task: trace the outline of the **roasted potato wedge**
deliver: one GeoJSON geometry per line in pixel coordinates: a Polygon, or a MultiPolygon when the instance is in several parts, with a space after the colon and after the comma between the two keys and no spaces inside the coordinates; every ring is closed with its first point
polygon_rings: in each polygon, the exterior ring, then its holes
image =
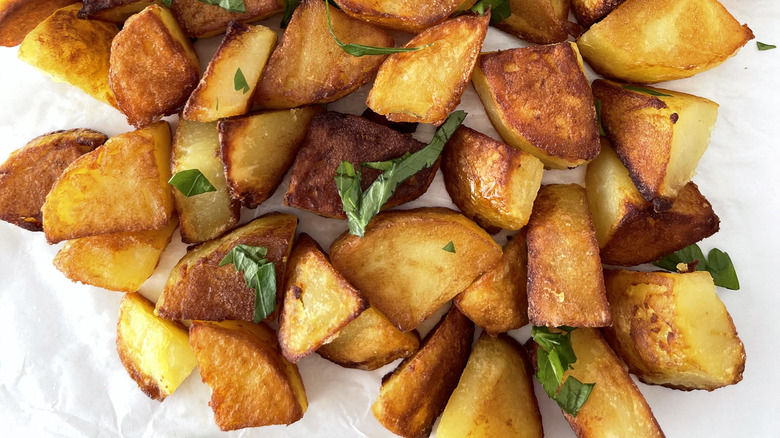
{"type": "Polygon", "coordinates": [[[442,411],[456,386],[468,359],[473,338],[474,325],[453,306],[425,339],[419,350],[412,356],[406,359],[390,374],[384,377],[378,397],[371,408],[374,415],[383,426],[395,434],[410,438],[428,436],[435,420],[442,411]]]}
{"type": "Polygon", "coordinates": [[[246,207],[251,209],[255,208],[271,196],[279,185],[293,163],[306,134],[308,126],[314,116],[326,110],[320,106],[266,112],[223,120],[218,125],[221,155],[231,196],[239,201],[246,207]]]}
{"type": "Polygon", "coordinates": [[[159,229],[167,225],[173,214],[173,198],[168,181],[170,177],[170,128],[167,122],[159,122],[142,129],[118,135],[109,139],[104,145],[79,157],[66,168],[49,193],[41,209],[44,229],[47,240],[52,243],[89,236],[129,231],[141,231],[159,229]]]}
{"type": "Polygon", "coordinates": [[[445,208],[419,208],[411,210],[381,212],[370,221],[363,238],[345,232],[331,244],[330,253],[333,265],[353,285],[366,295],[370,302],[383,313],[403,332],[413,329],[445,303],[471,284],[475,278],[489,270],[500,261],[501,249],[486,232],[464,216],[445,208]],[[454,253],[442,249],[450,242],[454,243],[454,253]]]}
{"type": "Polygon", "coordinates": [[[78,14],[78,18],[92,19],[122,24],[131,16],[141,11],[151,4],[163,5],[162,0],[83,0],[83,4],[78,14]]]}
{"type": "Polygon", "coordinates": [[[420,32],[444,21],[453,13],[471,8],[477,0],[428,0],[424,1],[414,0],[337,0],[338,4],[344,12],[353,17],[382,27],[414,33],[420,32]]]}
{"type": "Polygon", "coordinates": [[[65,82],[77,87],[94,98],[117,108],[117,103],[108,81],[109,63],[112,41],[119,31],[115,24],[97,21],[83,20],[77,18],[80,2],[57,10],[28,33],[19,47],[18,58],[49,75],[56,81],[65,82]]]}
{"type": "MultiPolygon", "coordinates": [[[[296,9],[279,45],[273,52],[263,73],[254,96],[254,102],[266,108],[292,108],[306,105],[332,102],[349,94],[368,82],[376,73],[385,56],[370,56],[356,57],[346,53],[337,45],[329,31],[326,15],[325,3],[319,0],[303,0],[296,9]]],[[[355,19],[332,7],[329,12],[333,31],[341,42],[391,48],[394,43],[392,38],[382,30],[355,19]]]]}
{"type": "Polygon", "coordinates": [[[512,230],[518,230],[527,224],[538,191],[541,185],[543,166],[542,162],[532,155],[489,137],[465,126],[460,126],[447,143],[442,155],[442,170],[446,189],[453,201],[464,214],[484,227],[494,227],[512,230]]]}
{"type": "Polygon", "coordinates": [[[187,197],[178,190],[173,188],[175,205],[181,224],[181,240],[186,243],[198,243],[215,238],[237,225],[240,215],[240,204],[230,196],[223,165],[219,155],[220,143],[216,122],[203,123],[179,119],[174,141],[171,166],[173,174],[186,170],[198,169],[214,187],[216,191],[203,193],[195,196],[187,197]]]}
{"type": "Polygon", "coordinates": [[[368,303],[359,291],[350,285],[332,266],[320,247],[311,237],[304,233],[300,235],[289,258],[284,289],[284,301],[279,320],[279,339],[283,356],[294,363],[311,353],[338,334],[340,330],[357,317],[368,307],[368,303]]]}
{"type": "Polygon", "coordinates": [[[581,186],[575,184],[543,186],[538,195],[528,227],[528,282],[527,289],[529,306],[528,311],[530,320],[534,325],[553,327],[563,326],[584,327],[608,326],[612,321],[604,287],[603,275],[596,237],[588,206],[587,194],[581,186]]]}
{"type": "MultiPolygon", "coordinates": [[[[156,306],[156,311],[159,316],[170,319],[189,319],[219,321],[226,320],[253,321],[255,297],[255,291],[247,286],[243,274],[236,270],[234,265],[218,266],[220,262],[235,245],[242,244],[268,248],[267,259],[274,264],[276,274],[277,296],[277,309],[281,302],[285,269],[291,249],[298,218],[289,214],[270,213],[254,220],[217,239],[206,242],[191,248],[172,270],[161,296],[156,306]]],[[[267,319],[272,320],[277,317],[275,311],[267,319]]]]}
{"type": "MultiPolygon", "coordinates": [[[[327,112],[313,118],[292,167],[290,185],[283,201],[287,205],[316,213],[322,216],[344,219],[346,218],[334,178],[337,169],[342,161],[348,161],[356,167],[362,162],[384,161],[401,157],[406,153],[413,153],[423,148],[425,144],[414,139],[409,135],[401,133],[358,116],[333,112],[327,112]]],[[[418,198],[427,190],[438,169],[439,160],[432,167],[422,170],[401,184],[383,207],[387,209],[418,198]]],[[[366,190],[382,171],[364,168],[362,173],[361,190],[366,190]]]]}
{"type": "Polygon", "coordinates": [[[634,185],[627,170],[603,137],[601,154],[588,165],[585,178],[590,210],[592,215],[602,263],[613,265],[632,266],[657,260],[666,255],[686,247],[719,231],[719,218],[713,211],[712,206],[700,192],[694,183],[690,182],[681,189],[670,210],[658,213],[653,209],[653,205],[644,199],[634,185]]]}
{"type": "Polygon", "coordinates": [[[594,23],[599,21],[626,0],[571,0],[573,12],[579,24],[586,28],[590,28],[594,23]]]}
{"type": "Polygon", "coordinates": [[[418,331],[401,332],[380,312],[373,307],[369,307],[356,318],[337,333],[337,337],[317,350],[318,354],[327,359],[342,366],[370,371],[381,367],[399,358],[406,358],[418,350],[420,342],[420,337],[418,331]]]}
{"type": "Polygon", "coordinates": [[[498,23],[495,26],[523,40],[538,44],[546,44],[559,43],[568,39],[569,33],[579,37],[580,27],[568,20],[570,4],[568,0],[509,0],[511,15],[498,23]]]}
{"type": "Polygon", "coordinates": [[[128,123],[138,128],[148,125],[163,116],[174,114],[182,109],[191,93],[198,83],[199,75],[199,59],[190,41],[184,34],[171,13],[167,8],[152,4],[139,13],[129,18],[111,45],[110,64],[108,75],[109,84],[116,98],[118,108],[127,117],[128,123]]]}
{"type": "Polygon", "coordinates": [[[129,293],[124,296],[120,306],[116,337],[117,352],[123,365],[130,376],[144,393],[151,398],[160,401],[171,395],[190,374],[196,365],[195,356],[190,346],[187,328],[179,322],[167,320],[154,315],[154,304],[138,293],[129,293]]]}
{"type": "Polygon", "coordinates": [[[66,131],[58,131],[42,135],[33,139],[23,147],[13,152],[0,166],[0,219],[31,231],[43,231],[41,209],[48,193],[67,166],[77,158],[103,144],[107,138],[103,133],[87,129],[75,129],[66,131]]]}
{"type": "Polygon", "coordinates": [[[564,169],[584,164],[596,157],[599,151],[599,130],[593,97],[576,44],[566,42],[555,45],[523,48],[481,54],[472,76],[472,81],[492,124],[507,143],[537,157],[549,168],[564,169]]]}
{"type": "Polygon", "coordinates": [[[728,312],[716,293],[711,275],[706,271],[698,271],[682,274],[662,272],[639,272],[623,270],[605,270],[605,278],[610,306],[614,316],[612,327],[603,330],[611,346],[627,364],[631,372],[636,374],[644,383],[662,385],[682,390],[704,389],[709,391],[741,381],[745,363],[745,350],[728,312]]]}
{"type": "Polygon", "coordinates": [[[543,438],[542,419],[534,392],[531,374],[533,369],[522,346],[506,334],[493,338],[484,332],[473,349],[458,384],[447,403],[436,431],[437,438],[458,438],[462,437],[479,438],[508,437],[543,438]]]}
{"type": "Polygon", "coordinates": [[[460,102],[461,97],[466,88],[486,34],[491,14],[487,13],[483,16],[473,15],[460,16],[425,30],[407,43],[404,47],[425,47],[419,50],[392,54],[382,63],[366,103],[374,112],[384,115],[389,121],[430,123],[439,126],[460,102]]]}
{"type": "Polygon", "coordinates": [[[188,38],[205,38],[224,33],[230,22],[237,21],[245,23],[249,23],[262,20],[280,12],[284,9],[284,0],[242,0],[246,10],[246,13],[231,12],[219,6],[213,5],[197,0],[172,0],[171,9],[188,38]]]}
{"type": "Polygon", "coordinates": [[[76,0],[5,0],[0,3],[0,46],[11,47],[19,45],[27,34],[48,17],[57,10],[77,2],[76,0]]]}
{"type": "Polygon", "coordinates": [[[257,324],[241,321],[227,321],[219,323],[195,321],[190,328],[190,343],[197,359],[199,370],[203,380],[211,388],[212,394],[210,403],[217,426],[223,431],[277,424],[290,424],[301,419],[308,406],[304,387],[298,368],[282,357],[274,331],[264,323],[257,324]]]}
{"type": "Polygon", "coordinates": [[[631,0],[622,4],[578,39],[577,44],[584,58],[595,71],[604,76],[635,83],[653,83],[689,77],[717,66],[733,55],[753,37],[753,33],[746,25],[742,25],[716,0],[631,0]]]}
{"type": "Polygon", "coordinates": [[[610,81],[596,80],[593,84],[593,94],[601,103],[601,123],[615,151],[628,170],[631,178],[643,197],[654,204],[656,211],[668,210],[681,189],[689,182],[701,157],[709,144],[710,136],[717,117],[718,104],[707,99],[674,91],[625,85],[610,81]]]}

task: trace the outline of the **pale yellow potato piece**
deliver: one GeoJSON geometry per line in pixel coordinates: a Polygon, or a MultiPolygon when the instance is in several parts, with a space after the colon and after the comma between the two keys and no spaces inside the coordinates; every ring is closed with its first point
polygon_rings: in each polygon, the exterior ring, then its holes
{"type": "Polygon", "coordinates": [[[471,8],[478,0],[344,0],[338,0],[337,3],[345,13],[353,17],[382,27],[414,33],[417,33],[442,22],[454,13],[471,8]]]}
{"type": "Polygon", "coordinates": [[[0,46],[11,47],[15,46],[21,43],[25,36],[44,20],[57,10],[77,2],[74,0],[2,0],[0,3],[0,46]]]}
{"type": "Polygon", "coordinates": [[[83,0],[83,5],[77,17],[98,20],[121,24],[131,16],[141,11],[148,6],[152,4],[156,4],[160,6],[164,6],[161,0],[83,0]]]}
{"type": "Polygon", "coordinates": [[[245,13],[231,12],[219,6],[208,4],[199,0],[172,0],[171,10],[187,36],[191,38],[207,38],[224,33],[230,22],[236,21],[247,23],[259,21],[274,15],[282,11],[285,5],[285,0],[243,0],[246,11],[245,13]]]}

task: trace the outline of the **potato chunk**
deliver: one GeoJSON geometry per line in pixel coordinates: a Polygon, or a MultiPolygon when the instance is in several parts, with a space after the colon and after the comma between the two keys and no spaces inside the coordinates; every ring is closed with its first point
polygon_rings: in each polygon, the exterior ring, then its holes
{"type": "Polygon", "coordinates": [[[108,140],[105,144],[73,161],[65,170],[50,191],[41,210],[46,238],[51,243],[88,236],[128,231],[140,231],[158,229],[168,225],[173,213],[173,202],[171,188],[167,182],[170,178],[170,126],[165,122],[159,122],[142,129],[118,135],[108,140]]]}
{"type": "Polygon", "coordinates": [[[323,251],[311,237],[304,233],[300,235],[289,259],[284,289],[284,301],[279,320],[279,338],[283,356],[294,363],[306,356],[337,335],[338,331],[360,315],[369,306],[361,293],[349,284],[331,265],[323,251]]]}
{"type": "Polygon", "coordinates": [[[129,19],[111,44],[110,66],[108,79],[120,110],[127,117],[128,123],[138,128],[148,125],[163,116],[174,114],[183,108],[189,96],[198,83],[199,75],[199,60],[190,41],[185,35],[168,9],[154,4],[129,19]]]}
{"type": "Polygon", "coordinates": [[[599,21],[626,0],[572,0],[572,7],[574,15],[579,23],[586,28],[591,27],[595,22],[599,21]]]}
{"type": "Polygon", "coordinates": [[[548,167],[558,169],[574,167],[586,163],[596,157],[599,151],[599,134],[593,97],[576,44],[566,42],[556,45],[523,48],[481,54],[472,77],[473,84],[493,125],[507,143],[537,157],[548,167]]]}
{"type": "Polygon", "coordinates": [[[78,14],[79,18],[91,19],[121,24],[131,16],[141,11],[151,4],[156,4],[163,6],[162,0],[83,0],[83,4],[81,9],[78,14]]]}
{"type": "MultiPolygon", "coordinates": [[[[372,56],[355,57],[345,52],[337,45],[328,29],[325,3],[319,0],[303,0],[296,9],[279,45],[272,54],[264,71],[254,97],[255,103],[267,108],[288,108],[335,101],[351,93],[371,80],[385,56],[372,56]]],[[[391,48],[394,43],[392,38],[382,30],[348,16],[331,6],[330,14],[333,31],[341,42],[391,48]]]]}
{"type": "Polygon", "coordinates": [[[428,335],[419,350],[412,356],[404,360],[392,373],[384,378],[378,396],[371,409],[374,415],[383,426],[395,434],[410,438],[428,436],[435,420],[442,411],[456,386],[468,359],[474,332],[474,325],[453,306],[428,335]]]}
{"type": "Polygon", "coordinates": [[[75,130],[53,132],[36,137],[23,147],[13,152],[0,166],[0,219],[31,231],[43,231],[41,209],[47,195],[56,181],[69,164],[77,158],[103,144],[107,138],[104,134],[87,129],[73,129],[75,130]]]}
{"type": "Polygon", "coordinates": [[[609,301],[614,317],[612,327],[604,330],[610,344],[642,382],[686,390],[705,389],[709,391],[741,381],[745,363],[745,350],[727,310],[715,292],[715,288],[710,272],[698,271],[682,274],[662,272],[638,272],[623,270],[605,270],[605,277],[609,301]]]}
{"type": "Polygon", "coordinates": [[[564,325],[576,327],[597,327],[610,325],[611,317],[604,287],[603,275],[596,238],[588,206],[587,194],[583,188],[575,184],[563,185],[544,185],[538,195],[528,227],[528,287],[529,317],[533,325],[555,327],[564,325]]]}
{"type": "Polygon", "coordinates": [[[118,104],[108,82],[110,52],[113,38],[118,34],[118,28],[115,24],[97,21],[83,20],[76,18],[81,4],[73,4],[56,11],[30,31],[21,43],[18,53],[19,59],[46,73],[56,81],[65,82],[77,87],[94,98],[114,107],[118,104]]]}
{"type": "Polygon", "coordinates": [[[423,1],[417,0],[338,0],[337,2],[344,12],[353,17],[382,27],[414,33],[420,32],[442,22],[455,12],[470,9],[477,0],[427,0],[423,1]]]}
{"type": "Polygon", "coordinates": [[[0,46],[11,47],[19,45],[27,34],[34,29],[37,25],[48,17],[57,10],[77,2],[74,0],[5,0],[0,5],[0,46]]]}
{"type": "Polygon", "coordinates": [[[746,25],[742,25],[716,0],[632,0],[619,6],[602,21],[592,26],[577,42],[583,57],[596,72],[605,76],[636,83],[653,83],[689,77],[717,66],[733,55],[753,37],[753,33],[746,25]]]}
{"type": "Polygon", "coordinates": [[[227,321],[220,323],[195,321],[190,328],[190,341],[196,356],[199,370],[204,382],[212,389],[211,406],[216,424],[223,431],[277,424],[290,424],[299,420],[307,410],[308,404],[301,376],[296,366],[282,357],[274,331],[264,323],[256,324],[240,321],[227,321]]]}
{"type": "Polygon", "coordinates": [[[171,9],[188,38],[205,38],[224,33],[230,22],[235,21],[249,23],[262,20],[280,12],[284,9],[284,0],[243,0],[246,11],[245,13],[231,12],[219,6],[208,4],[199,0],[172,0],[171,9]]]}
{"type": "Polygon", "coordinates": [[[445,303],[464,289],[479,275],[489,270],[500,261],[501,249],[486,232],[464,216],[445,208],[420,208],[411,210],[382,212],[373,218],[366,229],[364,239],[346,232],[332,243],[330,253],[333,265],[353,285],[365,294],[371,303],[383,313],[403,332],[413,329],[445,303]],[[443,249],[450,242],[454,243],[454,253],[443,249]]]}
{"type": "Polygon", "coordinates": [[[440,125],[460,102],[461,97],[466,88],[486,34],[491,14],[487,13],[483,16],[467,15],[452,19],[424,31],[408,42],[404,47],[418,47],[429,46],[416,51],[398,53],[390,55],[381,66],[366,102],[367,106],[375,112],[386,116],[388,120],[398,122],[416,122],[440,125]]]}
{"type": "Polygon", "coordinates": [[[130,376],[144,393],[151,398],[160,401],[171,395],[193,370],[196,364],[196,360],[190,345],[187,329],[181,323],[160,318],[154,315],[154,304],[138,293],[129,293],[124,296],[120,305],[116,339],[117,352],[123,365],[130,376]]]}
{"type": "Polygon", "coordinates": [[[581,31],[577,25],[568,21],[569,11],[569,2],[565,0],[509,0],[511,15],[495,25],[497,27],[523,40],[538,44],[546,44],[559,43],[568,39],[569,33],[579,37],[581,31]]]}
{"type": "Polygon", "coordinates": [[[292,164],[303,141],[312,118],[325,110],[320,106],[313,106],[288,110],[272,111],[224,120],[220,121],[218,126],[221,149],[221,155],[231,196],[240,201],[246,207],[251,209],[255,208],[271,196],[279,185],[292,164]]]}

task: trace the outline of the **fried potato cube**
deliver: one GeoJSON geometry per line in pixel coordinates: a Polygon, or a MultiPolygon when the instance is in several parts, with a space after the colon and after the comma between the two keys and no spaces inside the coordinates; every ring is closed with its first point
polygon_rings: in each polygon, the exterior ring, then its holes
{"type": "Polygon", "coordinates": [[[190,96],[181,114],[184,119],[205,122],[215,121],[222,118],[246,114],[252,105],[251,99],[267,61],[276,43],[277,37],[275,32],[268,28],[260,25],[252,26],[233,21],[228,28],[226,35],[210,62],[198,85],[190,96]],[[243,76],[245,87],[235,80],[243,76]]]}
{"type": "Polygon", "coordinates": [[[77,2],[76,0],[4,0],[0,5],[0,46],[11,47],[19,45],[27,34],[34,29],[37,25],[48,17],[57,10],[77,2]]]}
{"type": "Polygon", "coordinates": [[[78,18],[91,19],[110,22],[118,24],[122,24],[131,16],[141,11],[151,4],[163,5],[162,0],[83,0],[83,4],[78,14],[78,18]]]}
{"type": "MultiPolygon", "coordinates": [[[[292,108],[307,105],[332,102],[346,96],[371,80],[385,57],[376,55],[356,57],[345,52],[337,45],[328,29],[325,5],[321,0],[303,0],[296,9],[279,45],[273,52],[263,73],[254,96],[254,102],[266,108],[292,108]]],[[[333,31],[342,43],[358,44],[382,47],[394,47],[393,39],[382,30],[362,21],[352,18],[331,6],[330,15],[333,31]]]]}
{"type": "Polygon", "coordinates": [[[167,226],[158,230],[118,233],[85,237],[67,241],[54,258],[53,265],[69,279],[105,289],[124,292],[136,292],[147,279],[153,274],[162,253],[170,242],[178,223],[174,216],[169,222],[167,226]]]}
{"type": "Polygon", "coordinates": [[[474,325],[453,306],[428,335],[419,350],[412,356],[406,359],[390,374],[384,377],[378,397],[371,408],[374,415],[385,428],[398,435],[410,438],[428,436],[436,419],[442,411],[456,386],[469,357],[474,330],[474,325]]]}
{"type": "Polygon", "coordinates": [[[494,336],[498,334],[525,326],[529,322],[528,315],[527,280],[527,251],[525,235],[518,233],[509,240],[503,249],[503,254],[499,263],[492,269],[481,276],[454,298],[453,302],[458,308],[462,312],[478,326],[494,336]]]}
{"type": "Polygon", "coordinates": [[[577,25],[568,21],[569,11],[569,2],[565,0],[509,0],[511,15],[495,25],[499,28],[523,40],[538,44],[546,44],[559,43],[568,39],[569,33],[579,37],[580,30],[577,25]]]}
{"type": "Polygon", "coordinates": [[[195,356],[190,346],[187,328],[179,322],[167,320],[154,315],[154,304],[138,293],[128,293],[123,297],[120,307],[116,338],[117,351],[123,365],[130,376],[144,393],[151,398],[160,401],[171,395],[190,374],[196,365],[195,356]]]}
{"type": "Polygon", "coordinates": [[[611,322],[610,311],[606,297],[602,269],[595,232],[588,207],[587,193],[581,186],[574,184],[554,184],[543,186],[538,195],[528,227],[528,280],[527,289],[529,306],[528,310],[529,318],[534,325],[552,327],[565,326],[582,327],[593,327],[608,326],[611,322]]]}
{"type": "Polygon", "coordinates": [[[120,110],[127,117],[128,123],[138,128],[148,125],[161,117],[176,113],[183,108],[189,96],[198,83],[199,75],[199,60],[190,41],[184,34],[170,11],[166,8],[153,4],[128,19],[123,28],[114,39],[111,48],[108,80],[120,110]]]}
{"type": "Polygon", "coordinates": [[[656,211],[668,210],[681,189],[689,182],[701,157],[709,144],[710,136],[717,117],[718,104],[707,99],[675,91],[622,85],[611,81],[595,80],[593,86],[594,97],[601,102],[601,123],[615,151],[627,169],[638,190],[646,200],[653,202],[656,211]],[[648,91],[667,95],[663,96],[651,96],[648,91]]]}
{"type": "Polygon", "coordinates": [[[230,22],[237,21],[245,23],[249,23],[263,20],[282,11],[285,5],[284,0],[243,0],[246,11],[245,13],[231,12],[219,6],[208,4],[199,0],[172,0],[171,9],[188,38],[205,38],[215,36],[225,32],[230,22]]]}
{"type": "Polygon", "coordinates": [[[573,12],[578,22],[586,28],[590,28],[594,23],[599,21],[626,0],[572,0],[572,5],[573,12]]]}
{"type": "Polygon", "coordinates": [[[404,332],[413,329],[445,303],[467,287],[476,277],[488,271],[500,261],[501,249],[486,232],[466,217],[446,208],[419,208],[410,210],[382,212],[374,217],[368,225],[363,238],[345,232],[332,243],[330,250],[331,260],[335,268],[396,326],[404,332]],[[454,247],[454,253],[443,249],[450,241],[454,247]]]}
{"type": "Polygon", "coordinates": [[[752,31],[746,25],[742,25],[716,0],[632,0],[622,4],[578,39],[577,44],[584,58],[595,71],[604,76],[636,83],[653,83],[689,77],[717,66],[733,55],[750,40],[754,38],[752,31]]]}
{"type": "Polygon", "coordinates": [[[483,333],[473,349],[457,386],[447,403],[436,431],[436,436],[440,438],[457,438],[461,437],[482,438],[505,437],[540,438],[544,436],[541,416],[535,395],[531,376],[532,368],[522,346],[506,334],[494,338],[483,333]]]}
{"type": "Polygon", "coordinates": [[[171,135],[168,123],[163,121],[138,130],[118,135],[109,139],[104,145],[79,157],[66,168],[49,193],[41,209],[44,229],[47,240],[52,243],[89,236],[129,231],[142,231],[164,228],[173,216],[173,198],[168,181],[171,175],[170,166],[171,135]]]}
{"type": "Polygon", "coordinates": [[[353,17],[382,27],[414,33],[420,32],[442,22],[454,13],[471,8],[477,0],[428,0],[424,1],[414,0],[337,0],[338,4],[345,13],[353,17]]]}
{"type": "Polygon", "coordinates": [[[97,21],[82,20],[76,17],[81,4],[73,4],[56,11],[30,31],[21,43],[18,53],[18,58],[50,76],[56,81],[71,84],[98,100],[115,107],[117,103],[108,81],[109,63],[112,41],[119,31],[115,24],[97,21]]]}
{"type": "MultiPolygon", "coordinates": [[[[338,167],[342,161],[348,161],[356,168],[363,162],[385,161],[402,157],[406,153],[414,153],[427,145],[409,136],[358,116],[333,112],[327,112],[313,118],[292,167],[290,185],[283,201],[285,205],[313,212],[322,216],[342,219],[346,218],[334,178],[338,167]]],[[[383,208],[388,209],[415,199],[425,193],[434,178],[439,165],[438,159],[430,168],[424,169],[400,184],[383,208]]],[[[378,169],[362,168],[361,190],[365,191],[381,173],[378,169]]]]}
{"type": "Polygon", "coordinates": [[[683,187],[670,210],[655,213],[653,205],[644,199],[634,185],[626,169],[609,146],[607,140],[602,137],[602,149],[600,155],[588,165],[585,178],[590,210],[592,215],[602,263],[613,265],[632,266],[657,260],[666,255],[684,248],[719,231],[719,218],[714,212],[711,205],[692,181],[683,187]]]}
{"type": "Polygon", "coordinates": [[[661,385],[683,390],[704,389],[709,391],[741,381],[745,363],[745,350],[727,310],[717,295],[711,275],[706,271],[698,271],[682,274],[662,272],[639,272],[623,270],[604,270],[609,301],[614,317],[612,327],[605,329],[605,334],[611,346],[640,380],[648,384],[661,385]]]}
{"type": "Polygon", "coordinates": [[[534,200],[541,185],[543,166],[542,162],[532,155],[489,137],[465,126],[460,126],[447,143],[442,155],[442,170],[446,189],[453,201],[464,214],[484,227],[496,227],[511,230],[518,230],[528,223],[534,200]]]}
{"type": "Polygon", "coordinates": [[[317,350],[318,354],[326,359],[345,367],[372,371],[400,358],[406,358],[419,349],[420,337],[418,331],[401,332],[380,312],[374,307],[369,307],[356,318],[338,332],[337,337],[317,350]]]}
{"type": "Polygon", "coordinates": [[[42,135],[33,139],[23,147],[14,151],[0,166],[0,219],[31,231],[43,231],[41,209],[48,193],[67,166],[77,158],[103,144],[107,138],[103,133],[87,129],[75,129],[66,131],[58,131],[42,135]]]}
{"type": "Polygon", "coordinates": [[[419,50],[392,54],[382,64],[365,104],[375,112],[384,115],[389,121],[429,123],[439,126],[457,106],[466,87],[485,38],[491,14],[487,13],[483,16],[467,15],[452,19],[423,31],[407,43],[404,47],[425,47],[419,50]]]}
{"type": "MultiPolygon", "coordinates": [[[[297,217],[287,214],[269,213],[237,228],[221,237],[190,248],[187,253],[172,270],[155,310],[159,316],[170,319],[186,319],[216,321],[229,320],[253,321],[255,298],[255,291],[247,286],[243,274],[235,269],[234,265],[218,266],[220,262],[233,247],[240,244],[267,248],[267,260],[273,264],[276,274],[277,296],[277,309],[281,302],[285,271],[297,225],[297,217]]],[[[271,320],[276,319],[276,311],[267,318],[271,320]]]]}
{"type": "Polygon", "coordinates": [[[198,243],[215,238],[237,225],[240,215],[240,204],[230,196],[222,161],[219,156],[220,144],[216,122],[202,123],[180,119],[174,139],[171,168],[173,174],[186,170],[198,169],[214,187],[216,191],[203,193],[195,196],[187,197],[178,190],[173,188],[175,205],[181,224],[181,240],[186,243],[198,243]]]}
{"type": "Polygon", "coordinates": [[[305,390],[297,366],[287,361],[280,352],[275,333],[264,323],[256,324],[240,321],[227,321],[219,323],[195,321],[190,328],[190,343],[197,359],[198,367],[203,380],[213,390],[210,403],[216,424],[223,431],[277,424],[291,424],[301,419],[308,406],[305,390]]]}
{"type": "Polygon", "coordinates": [[[299,236],[290,257],[286,276],[283,305],[279,320],[279,339],[283,356],[294,363],[313,352],[334,337],[344,327],[356,318],[368,307],[368,303],[359,291],[354,288],[334,269],[320,247],[311,237],[304,233],[299,236]]]}
{"type": "Polygon", "coordinates": [[[232,197],[240,201],[245,207],[253,209],[269,198],[277,188],[293,163],[313,117],[325,111],[321,105],[287,110],[273,111],[221,120],[218,125],[221,153],[228,185],[232,197]]]}
{"type": "Polygon", "coordinates": [[[481,54],[472,76],[472,81],[492,124],[507,143],[539,158],[547,167],[558,169],[575,167],[586,163],[596,157],[599,151],[599,137],[598,124],[592,92],[584,72],[581,57],[574,43],[565,42],[557,45],[521,48],[481,54]]]}

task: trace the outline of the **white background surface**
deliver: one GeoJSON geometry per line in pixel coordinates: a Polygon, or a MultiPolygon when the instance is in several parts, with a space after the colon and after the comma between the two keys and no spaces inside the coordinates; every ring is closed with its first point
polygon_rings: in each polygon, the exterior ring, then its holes
{"type": "MultiPolygon", "coordinates": [[[[780,158],[780,138],[775,131],[780,120],[780,88],[776,81],[780,67],[780,49],[759,53],[753,40],[733,58],[717,68],[691,78],[659,85],[663,87],[706,97],[722,105],[711,142],[693,178],[721,218],[721,231],[700,244],[706,252],[715,245],[731,254],[743,288],[739,291],[717,290],[730,312],[748,353],[743,382],[708,393],[703,391],[685,392],[638,384],[668,437],[780,437],[780,407],[776,396],[780,391],[776,368],[780,360],[780,343],[774,331],[780,303],[777,250],[780,246],[778,193],[780,181],[776,164],[780,158]]],[[[115,327],[121,294],[70,282],[50,264],[60,246],[47,245],[42,233],[34,233],[0,222],[0,436],[221,436],[208,406],[209,390],[196,371],[162,404],[147,398],[127,375],[115,352],[115,327]]],[[[0,48],[0,160],[35,136],[55,130],[87,127],[112,135],[131,130],[120,113],[68,85],[55,83],[43,74],[16,59],[16,48],[0,48]]],[[[224,436],[304,437],[391,436],[374,418],[369,409],[378,393],[381,376],[395,368],[397,362],[372,373],[342,368],[313,354],[299,363],[310,405],[303,419],[289,427],[277,426],[229,433],[224,436]]],[[[729,0],[722,2],[741,23],[748,23],[760,42],[780,44],[780,3],[774,0],[750,1],[729,0]]],[[[288,181],[257,211],[244,211],[243,221],[272,209],[294,213],[302,220],[298,230],[313,234],[326,249],[333,238],[347,228],[345,222],[322,219],[310,214],[280,206],[288,181]]],[[[154,275],[141,290],[152,299],[158,295],[170,269],[185,252],[177,232],[154,275]]],[[[536,385],[547,437],[573,437],[559,410],[536,385]]],[[[464,124],[496,137],[471,86],[459,107],[471,113],[464,124]]],[[[439,175],[426,195],[403,208],[427,205],[451,205],[439,175]]],[[[369,87],[364,87],[345,101],[330,105],[331,109],[360,114],[369,87]]],[[[526,45],[492,28],[483,50],[493,50],[526,45]]],[[[580,170],[546,172],[545,182],[581,179],[580,170]]],[[[220,39],[216,38],[196,44],[204,67],[220,39]]],[[[528,339],[528,327],[512,333],[520,342],[528,339]]],[[[421,328],[426,331],[438,318],[438,313],[421,328]]],[[[422,130],[425,141],[433,130],[422,130]]],[[[276,26],[279,16],[265,23],[276,26]]]]}

